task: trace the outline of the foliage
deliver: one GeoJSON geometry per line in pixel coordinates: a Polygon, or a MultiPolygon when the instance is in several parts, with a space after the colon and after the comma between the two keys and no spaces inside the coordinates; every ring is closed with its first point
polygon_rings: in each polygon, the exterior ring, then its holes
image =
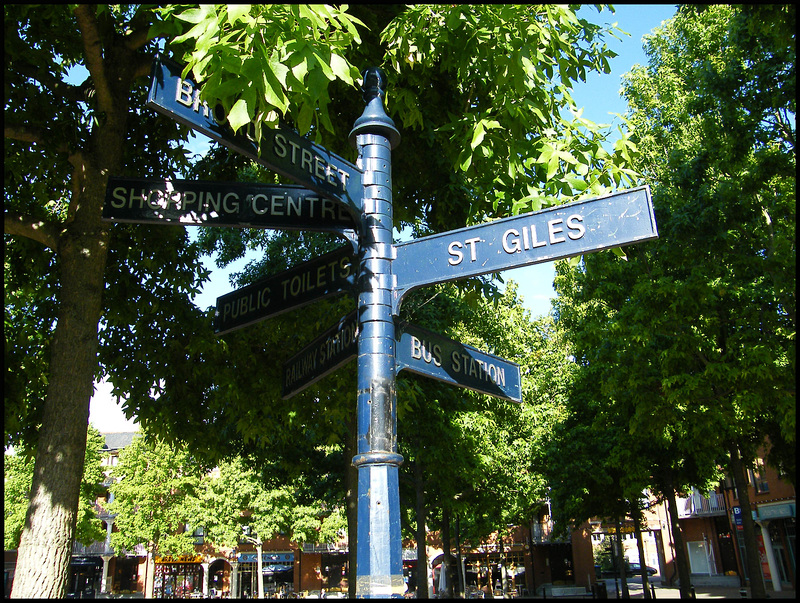
{"type": "Polygon", "coordinates": [[[623,87],[631,107],[636,139],[653,150],[643,155],[643,171],[652,179],[661,239],[648,266],[648,281],[639,285],[651,305],[668,311],[650,329],[666,343],[661,362],[665,394],[675,403],[690,397],[717,401],[709,407],[722,414],[719,423],[729,439],[751,440],[753,430],[772,439],[775,460],[782,460],[788,473],[794,476],[795,416],[795,293],[796,157],[794,149],[795,79],[794,42],[788,32],[794,31],[794,7],[774,9],[716,7],[700,11],[685,10],[648,41],[649,67],[632,72],[623,87]],[[771,17],[773,34],[761,36],[763,18],[771,17]]]}
{"type": "Polygon", "coordinates": [[[201,97],[212,107],[220,103],[233,130],[252,123],[255,141],[260,141],[262,127],[276,127],[279,121],[292,121],[301,134],[324,127],[327,131],[333,131],[327,106],[330,100],[328,89],[330,82],[338,79],[353,87],[359,75],[359,70],[348,62],[346,55],[350,47],[361,42],[358,31],[362,23],[347,12],[347,8],[324,5],[207,5],[195,7],[168,5],[159,10],[162,20],[153,33],[171,37],[170,47],[185,67],[184,74],[192,73],[195,82],[203,82],[201,97]]]}
{"type": "Polygon", "coordinates": [[[115,499],[108,505],[108,511],[116,515],[114,524],[119,528],[111,536],[113,549],[118,550],[133,550],[138,544],[144,544],[155,554],[194,554],[194,548],[191,533],[184,531],[190,517],[186,502],[196,492],[202,473],[202,468],[184,447],[173,446],[156,437],[140,432],[134,438],[131,444],[121,451],[118,464],[112,469],[111,477],[115,480],[110,489],[115,499]]]}
{"type": "Polygon", "coordinates": [[[33,458],[17,453],[12,454],[7,451],[4,455],[4,546],[6,550],[15,550],[18,545],[24,523],[27,510],[30,487],[33,471],[33,458]]]}
{"type": "Polygon", "coordinates": [[[607,537],[599,544],[593,546],[593,552],[594,564],[600,566],[603,571],[609,571],[613,569],[614,565],[614,553],[613,549],[614,545],[613,541],[611,537],[607,537]]]}
{"type": "Polygon", "coordinates": [[[191,525],[204,527],[204,533],[207,541],[221,547],[235,547],[241,540],[246,525],[251,537],[266,541],[279,535],[286,535],[298,542],[330,542],[339,538],[342,525],[342,513],[335,510],[331,513],[325,513],[321,503],[303,504],[297,488],[290,485],[269,487],[259,472],[254,469],[254,461],[238,457],[225,461],[202,478],[196,496],[188,502],[191,509],[191,525]]]}
{"type": "MultiPolygon", "coordinates": [[[[6,550],[17,550],[24,523],[30,496],[30,492],[33,473],[33,456],[23,451],[11,452],[7,451],[4,455],[4,545],[6,550]]],[[[88,431],[85,461],[78,512],[78,520],[76,532],[76,541],[88,546],[94,542],[104,540],[105,532],[96,516],[95,503],[103,478],[101,459],[101,452],[104,441],[103,436],[91,425],[88,431]]]]}
{"type": "MultiPolygon", "coordinates": [[[[441,154],[457,176],[454,184],[462,188],[469,211],[464,214],[471,223],[481,222],[485,216],[521,213],[585,196],[597,196],[622,184],[634,181],[637,175],[628,168],[636,148],[623,132],[616,152],[610,155],[603,147],[607,135],[599,126],[583,118],[570,95],[572,85],[593,71],[609,73],[608,59],[615,56],[603,43],[604,35],[617,33],[577,18],[571,7],[548,5],[419,5],[402,12],[383,30],[382,39],[387,48],[386,65],[390,79],[389,109],[411,136],[431,141],[418,162],[430,161],[431,155],[441,154]],[[447,47],[457,48],[459,52],[445,52],[447,47]]],[[[416,203],[434,205],[446,191],[416,191],[416,203]]],[[[439,230],[445,225],[431,216],[427,226],[439,230]]],[[[404,185],[398,191],[405,198],[404,185]]]]}
{"type": "Polygon", "coordinates": [[[353,99],[357,65],[384,64],[390,76],[390,113],[411,132],[397,156],[396,219],[423,232],[448,229],[610,188],[636,177],[628,169],[634,148],[627,141],[610,156],[600,149],[605,134],[579,119],[566,122],[554,112],[568,106],[568,83],[603,65],[610,55],[599,42],[605,32],[574,17],[571,10],[543,7],[345,7],[84,5],[4,6],[6,30],[4,203],[6,256],[6,442],[39,449],[33,487],[38,496],[64,489],[62,505],[53,507],[31,498],[29,545],[23,537],[14,596],[64,596],[66,547],[72,539],[86,416],[93,378],[108,377],[126,403],[126,413],[165,438],[202,442],[210,459],[252,443],[262,457],[274,455],[288,472],[304,470],[326,454],[312,453],[321,441],[340,444],[348,435],[347,388],[320,395],[321,388],[347,383],[347,374],[331,376],[290,406],[279,403],[279,368],[286,355],[342,309],[338,302],[218,340],[211,336],[211,315],[190,303],[207,274],[184,229],[111,225],[100,220],[108,176],[171,177],[187,171],[186,128],[146,108],[147,78],[155,51],[176,56],[203,82],[205,99],[223,104],[234,127],[251,120],[256,131],[284,119],[347,157],[354,157],[345,137],[361,108],[353,99]],[[527,56],[524,84],[515,85],[516,72],[468,71],[472,58],[462,51],[465,40],[474,40],[475,57],[501,56],[515,45],[516,37],[536,54],[527,56]],[[412,65],[401,49],[405,38],[425,49],[425,64],[412,65]],[[530,103],[525,100],[549,74],[560,82],[530,103]],[[439,25],[442,17],[464,36],[450,39],[439,25]],[[47,580],[39,580],[32,567],[47,558],[47,580]],[[526,187],[529,181],[547,192],[543,198],[526,187]],[[52,469],[52,458],[67,459],[58,473],[52,469]],[[241,389],[242,374],[253,377],[251,387],[241,389]]]}
{"type": "Polygon", "coordinates": [[[687,7],[647,38],[648,66],[637,68],[625,78],[624,92],[631,108],[632,138],[639,149],[638,165],[652,189],[660,240],[629,248],[626,261],[609,254],[590,254],[575,271],[558,265],[556,319],[578,367],[568,405],[570,418],[556,431],[549,454],[552,472],[565,477],[559,484],[552,479],[555,510],[574,520],[608,512],[609,491],[621,505],[647,487],[665,497],[693,486],[706,490],[720,479],[719,468],[732,446],[751,454],[770,436],[773,452],[794,478],[795,422],[794,383],[795,165],[794,142],[794,54],[785,32],[793,30],[793,11],[719,6],[695,10],[687,7]],[[753,20],[769,14],[775,33],[756,43],[753,20]]]}
{"type": "Polygon", "coordinates": [[[522,365],[525,405],[520,406],[421,377],[401,374],[398,380],[398,434],[400,450],[407,460],[401,469],[401,501],[409,515],[405,527],[410,525],[416,489],[424,491],[430,519],[435,523],[447,510],[451,517],[458,517],[462,537],[476,542],[510,523],[527,521],[546,495],[540,472],[531,465],[542,422],[535,420],[537,403],[527,389],[541,335],[520,304],[513,286],[493,303],[480,297],[470,300],[454,287],[447,285],[411,294],[405,306],[410,322],[522,365]],[[424,484],[417,482],[420,466],[424,484]]]}

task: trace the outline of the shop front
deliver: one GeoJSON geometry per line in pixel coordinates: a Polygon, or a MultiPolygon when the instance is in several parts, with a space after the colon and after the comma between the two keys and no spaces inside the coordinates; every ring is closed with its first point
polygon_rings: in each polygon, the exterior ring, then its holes
{"type": "MultiPolygon", "coordinates": [[[[265,595],[268,596],[276,594],[289,593],[294,591],[294,554],[290,552],[263,552],[262,557],[262,577],[265,595]]],[[[257,552],[247,552],[238,554],[238,574],[235,598],[258,598],[258,563],[257,552]]]]}
{"type": "Polygon", "coordinates": [[[203,592],[203,580],[204,574],[202,565],[203,555],[178,555],[156,556],[155,565],[154,598],[186,598],[202,596],[203,592]]]}
{"type": "MultiPolygon", "coordinates": [[[[473,593],[481,590],[485,596],[491,596],[502,597],[504,589],[509,596],[518,595],[527,592],[526,584],[524,551],[519,550],[510,550],[503,553],[497,552],[473,552],[463,555],[463,569],[466,593],[473,593]]],[[[440,567],[434,567],[434,589],[439,584],[440,567]]]]}
{"type": "Polygon", "coordinates": [[[103,563],[102,558],[91,556],[83,557],[73,556],[70,565],[70,580],[67,593],[67,598],[95,598],[100,589],[102,577],[103,563]]]}

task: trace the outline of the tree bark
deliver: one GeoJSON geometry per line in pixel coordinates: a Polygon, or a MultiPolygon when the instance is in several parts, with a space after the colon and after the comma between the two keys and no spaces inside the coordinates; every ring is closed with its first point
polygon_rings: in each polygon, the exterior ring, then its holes
{"type": "MultiPolygon", "coordinates": [[[[97,329],[102,307],[103,275],[106,261],[107,235],[100,234],[100,211],[97,211],[95,228],[85,228],[77,221],[61,234],[58,247],[60,274],[59,313],[51,349],[50,372],[25,528],[20,543],[13,592],[13,597],[36,598],[62,598],[66,596],[70,561],[76,525],[80,483],[83,472],[89,413],[89,402],[93,392],[93,383],[97,368],[97,329]]],[[[86,204],[101,208],[104,195],[93,199],[92,191],[86,191],[86,204]]]]}
{"type": "Polygon", "coordinates": [[[675,550],[675,559],[677,567],[679,580],[679,590],[681,598],[690,598],[691,580],[687,553],[678,517],[678,512],[676,498],[674,489],[670,483],[663,491],[666,493],[673,539],[675,550]]]}
{"type": "Polygon", "coordinates": [[[424,472],[420,458],[415,459],[414,469],[416,498],[415,502],[416,518],[416,532],[415,536],[417,547],[417,584],[416,588],[417,598],[422,599],[429,599],[428,595],[426,539],[426,511],[424,489],[424,472]]]}
{"type": "Polygon", "coordinates": [[[633,506],[632,515],[634,523],[634,527],[637,544],[637,548],[639,556],[644,598],[647,599],[651,599],[651,594],[649,590],[647,567],[642,539],[641,523],[640,518],[640,510],[636,501],[632,501],[633,506]]]}
{"type": "Polygon", "coordinates": [[[620,577],[622,592],[622,598],[626,599],[630,598],[630,594],[627,581],[625,562],[623,551],[621,527],[621,521],[618,515],[615,518],[616,536],[617,534],[616,550],[617,568],[619,579],[620,577]]]}
{"type": "Polygon", "coordinates": [[[444,592],[440,593],[439,598],[453,598],[453,559],[451,553],[450,518],[449,509],[443,507],[442,512],[442,520],[441,531],[443,554],[442,566],[440,571],[445,572],[446,586],[444,592]]]}
{"type": "MultiPolygon", "coordinates": [[[[109,237],[108,226],[101,221],[106,186],[109,175],[119,173],[127,134],[127,116],[132,77],[128,68],[135,58],[130,51],[120,52],[112,46],[103,52],[103,74],[111,74],[103,121],[95,125],[89,139],[83,162],[76,164],[76,181],[80,183],[70,202],[72,219],[56,234],[59,277],[59,307],[51,350],[49,382],[43,412],[26,521],[19,547],[12,598],[64,598],[67,594],[70,562],[76,527],[80,484],[82,478],[87,437],[89,405],[97,372],[98,324],[101,318],[104,277],[109,237]]],[[[91,37],[98,29],[94,10],[86,5],[76,8],[82,35],[91,37]]]]}
{"type": "MultiPolygon", "coordinates": [[[[751,590],[751,599],[766,599],[766,590],[761,567],[754,522],[752,518],[751,504],[749,497],[749,484],[737,445],[730,445],[730,470],[737,490],[739,503],[741,510],[743,533],[745,544],[747,572],[751,590]]],[[[769,546],[769,542],[764,544],[769,546]]]]}

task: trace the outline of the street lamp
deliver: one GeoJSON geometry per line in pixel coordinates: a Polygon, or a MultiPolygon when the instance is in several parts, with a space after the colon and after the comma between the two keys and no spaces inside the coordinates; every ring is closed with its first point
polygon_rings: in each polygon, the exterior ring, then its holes
{"type": "Polygon", "coordinates": [[[263,570],[262,549],[263,543],[260,538],[257,538],[250,535],[250,526],[243,526],[243,532],[242,539],[256,546],[257,556],[257,561],[258,599],[265,599],[263,579],[263,570]]]}

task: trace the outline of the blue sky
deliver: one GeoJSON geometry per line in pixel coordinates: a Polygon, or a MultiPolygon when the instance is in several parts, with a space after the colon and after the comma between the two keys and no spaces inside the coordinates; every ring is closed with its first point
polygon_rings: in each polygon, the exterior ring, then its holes
{"type": "MultiPolygon", "coordinates": [[[[573,97],[577,105],[584,108],[583,117],[598,123],[609,123],[615,126],[620,122],[612,117],[614,113],[625,114],[626,104],[619,94],[622,75],[626,73],[636,64],[646,65],[646,57],[642,48],[642,36],[650,33],[664,21],[675,15],[676,5],[653,4],[649,5],[616,5],[614,14],[607,10],[599,13],[590,5],[582,7],[578,15],[596,24],[615,23],[631,36],[620,35],[621,41],[608,36],[607,45],[619,55],[610,61],[611,74],[593,74],[573,90],[573,97]]],[[[530,267],[507,271],[503,278],[518,282],[525,304],[533,316],[547,314],[550,309],[550,300],[555,295],[552,286],[554,271],[552,262],[530,267]]],[[[110,396],[108,384],[98,384],[90,408],[91,422],[102,431],[122,431],[135,429],[131,422],[126,422],[121,411],[110,396]]],[[[239,271],[244,267],[246,260],[235,263],[224,270],[217,269],[210,260],[207,265],[212,271],[212,278],[194,302],[202,308],[215,305],[217,297],[232,291],[228,278],[230,273],[239,271]]]]}
{"type": "MultiPolygon", "coordinates": [[[[605,10],[600,14],[593,6],[586,5],[579,10],[578,15],[596,24],[615,24],[631,36],[619,34],[620,40],[607,36],[607,46],[619,55],[610,61],[611,74],[590,74],[585,82],[575,87],[572,94],[577,106],[584,108],[583,117],[597,123],[610,124],[615,128],[622,122],[612,114],[625,114],[627,103],[620,97],[621,77],[637,64],[646,66],[647,58],[643,49],[642,37],[649,34],[664,21],[674,17],[677,5],[658,4],[646,5],[625,4],[615,6],[615,13],[605,10]]],[[[519,285],[519,291],[525,305],[534,317],[550,312],[550,299],[555,296],[552,285],[554,276],[554,263],[548,263],[510,271],[504,274],[505,280],[515,280],[519,285]]]]}

